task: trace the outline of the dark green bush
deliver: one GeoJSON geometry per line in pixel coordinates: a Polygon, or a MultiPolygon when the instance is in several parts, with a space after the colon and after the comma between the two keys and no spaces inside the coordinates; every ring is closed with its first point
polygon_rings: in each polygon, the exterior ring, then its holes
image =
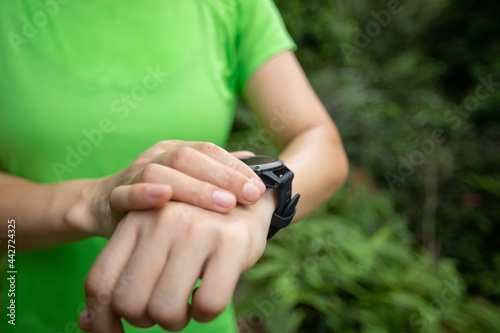
{"type": "Polygon", "coordinates": [[[363,192],[349,196],[343,191],[317,214],[279,234],[269,243],[264,256],[256,266],[244,274],[240,282],[236,299],[240,316],[247,319],[241,325],[241,332],[253,332],[255,328],[263,325],[269,332],[278,333],[301,332],[402,332],[497,332],[500,328],[499,309],[481,299],[475,299],[468,296],[463,282],[452,261],[448,259],[436,263],[423,251],[415,251],[412,247],[411,236],[406,230],[405,223],[394,210],[390,198],[381,194],[369,195],[363,192]]]}
{"type": "MultiPolygon", "coordinates": [[[[270,244],[261,262],[243,277],[237,293],[238,310],[248,329],[258,327],[260,322],[271,332],[500,332],[500,283],[500,248],[498,244],[500,228],[500,44],[497,40],[500,35],[500,1],[446,0],[394,1],[275,0],[289,30],[299,47],[297,54],[315,88],[341,132],[353,170],[361,170],[374,192],[356,195],[343,191],[312,217],[283,232],[270,244]],[[456,280],[464,289],[450,302],[445,302],[441,297],[456,280]],[[382,16],[392,9],[393,13],[384,20],[382,16]],[[378,23],[380,30],[368,30],[378,23]]],[[[247,111],[239,110],[230,148],[276,153],[270,146],[265,131],[259,129],[247,111]]],[[[348,184],[351,190],[360,184],[348,184]]]]}
{"type": "Polygon", "coordinates": [[[500,249],[497,244],[500,230],[500,112],[500,45],[497,41],[500,31],[500,2],[496,1],[446,0],[394,1],[365,0],[350,2],[333,0],[293,1],[276,0],[289,30],[299,46],[297,53],[316,90],[340,129],[352,165],[359,166],[373,178],[377,187],[390,190],[398,212],[405,216],[417,242],[427,248],[435,258],[454,257],[471,293],[480,294],[492,300],[500,301],[500,287],[495,282],[500,274],[500,249]],[[389,14],[384,24],[383,14],[389,14]],[[378,23],[379,31],[372,29],[378,23]]]}

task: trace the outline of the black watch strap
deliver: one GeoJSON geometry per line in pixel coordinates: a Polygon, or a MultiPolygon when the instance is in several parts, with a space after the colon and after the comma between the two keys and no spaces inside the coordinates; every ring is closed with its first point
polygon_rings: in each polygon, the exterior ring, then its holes
{"type": "Polygon", "coordinates": [[[277,212],[278,209],[274,212],[271,221],[267,237],[267,241],[271,238],[281,229],[289,225],[293,219],[296,212],[295,208],[299,199],[300,195],[296,194],[288,203],[285,208],[283,213],[280,216],[277,212]]]}
{"type": "Polygon", "coordinates": [[[295,208],[300,197],[299,193],[292,198],[292,181],[295,175],[285,166],[282,174],[279,178],[279,183],[275,183],[274,186],[278,192],[278,205],[272,217],[267,239],[268,240],[272,237],[281,229],[289,225],[291,222],[295,214],[295,208]]]}

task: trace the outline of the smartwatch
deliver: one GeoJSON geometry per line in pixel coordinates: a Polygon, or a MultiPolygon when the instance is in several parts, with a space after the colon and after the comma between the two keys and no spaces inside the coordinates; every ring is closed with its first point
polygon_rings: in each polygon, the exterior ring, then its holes
{"type": "Polygon", "coordinates": [[[268,233],[267,240],[274,236],[279,230],[289,225],[295,215],[296,209],[295,209],[301,194],[296,194],[292,199],[292,181],[294,177],[293,172],[288,169],[281,160],[273,157],[260,155],[250,157],[240,159],[245,163],[258,175],[267,187],[277,190],[278,196],[278,205],[276,210],[274,211],[268,233]]]}

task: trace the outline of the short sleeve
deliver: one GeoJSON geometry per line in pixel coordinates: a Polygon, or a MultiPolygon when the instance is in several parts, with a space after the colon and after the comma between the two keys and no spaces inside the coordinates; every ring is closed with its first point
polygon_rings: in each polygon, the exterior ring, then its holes
{"type": "Polygon", "coordinates": [[[272,0],[240,0],[238,8],[238,31],[236,45],[237,49],[238,69],[238,93],[242,93],[245,86],[248,80],[259,67],[275,55],[286,50],[296,50],[296,45],[287,31],[281,16],[272,0]]]}

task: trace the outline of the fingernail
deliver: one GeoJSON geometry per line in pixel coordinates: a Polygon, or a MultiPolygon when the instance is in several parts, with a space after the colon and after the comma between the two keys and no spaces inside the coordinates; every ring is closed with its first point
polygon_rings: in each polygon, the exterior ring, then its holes
{"type": "Polygon", "coordinates": [[[156,198],[163,196],[168,190],[166,186],[162,185],[151,185],[146,189],[146,193],[149,197],[156,198]]]}
{"type": "Polygon", "coordinates": [[[236,200],[234,195],[231,193],[224,191],[218,191],[220,190],[213,192],[213,198],[214,204],[220,207],[224,208],[228,208],[234,205],[236,200]]]}
{"type": "Polygon", "coordinates": [[[261,192],[257,186],[253,183],[248,182],[244,185],[243,190],[243,197],[245,200],[253,202],[258,200],[260,198],[261,192]]]}
{"type": "Polygon", "coordinates": [[[266,189],[266,187],[262,180],[260,178],[252,177],[251,179],[254,184],[258,187],[261,193],[261,195],[265,193],[266,189]]]}

